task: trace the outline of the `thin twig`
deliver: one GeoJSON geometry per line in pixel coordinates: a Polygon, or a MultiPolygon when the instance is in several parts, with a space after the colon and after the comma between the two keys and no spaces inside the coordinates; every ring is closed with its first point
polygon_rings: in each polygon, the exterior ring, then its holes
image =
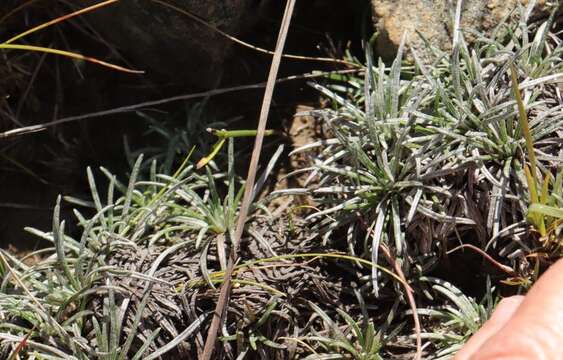
{"type": "Polygon", "coordinates": [[[142,74],[144,71],[133,70],[106,62],[98,59],[73,52],[46,47],[20,44],[14,44],[14,42],[39,31],[75,17],[107,6],[115,3],[119,0],[107,0],[96,4],[62,16],[39,25],[18,34],[0,44],[0,49],[19,50],[30,52],[40,52],[46,54],[53,54],[90,62],[119,71],[136,74],[142,74]]]}
{"type": "Polygon", "coordinates": [[[142,74],[145,72],[141,70],[134,70],[130,69],[117,65],[106,62],[93,57],[83,55],[78,53],[62,50],[46,47],[29,45],[13,44],[0,44],[0,49],[17,50],[29,52],[35,52],[51,54],[62,56],[73,59],[86,61],[102,66],[115,70],[127,73],[134,74],[142,74]]]}
{"type": "MultiPolygon", "coordinates": [[[[120,107],[91,113],[63,118],[46,123],[28,126],[10,130],[0,133],[0,140],[42,131],[50,127],[67,123],[93,118],[107,116],[134,111],[149,107],[165,104],[178,101],[215,96],[233,92],[255,89],[264,88],[267,84],[264,82],[253,84],[236,86],[189,94],[185,94],[151,101],[144,102],[120,107]]],[[[323,72],[316,72],[305,74],[289,76],[289,77],[278,79],[276,83],[288,82],[289,81],[322,77],[332,74],[350,74],[362,71],[362,69],[346,69],[346,70],[323,72]]]]}
{"type": "MultiPolygon", "coordinates": [[[[189,17],[193,20],[202,25],[216,32],[222,36],[238,44],[243,46],[265,54],[273,55],[276,54],[272,51],[262,48],[241,40],[231,35],[208,23],[208,22],[186,10],[162,0],[150,0],[152,1],[175,10],[176,11],[189,17]]],[[[287,54],[282,54],[283,58],[300,60],[335,63],[351,66],[356,68],[362,66],[358,64],[344,60],[332,58],[320,57],[315,57],[287,54]]]]}
{"type": "Polygon", "coordinates": [[[415,360],[420,360],[422,356],[422,341],[420,320],[418,315],[416,303],[414,298],[413,291],[409,286],[405,286],[404,284],[408,284],[407,280],[402,270],[400,265],[392,255],[387,247],[380,245],[380,248],[388,260],[392,265],[395,269],[396,274],[402,279],[401,283],[403,284],[407,297],[410,306],[412,311],[416,337],[416,351],[415,360]]]}
{"type": "Polygon", "coordinates": [[[504,265],[497,261],[484,251],[476,246],[469,244],[462,244],[446,252],[446,254],[450,254],[459,250],[466,248],[470,249],[479,254],[497,268],[502,271],[509,275],[513,276],[517,275],[511,267],[504,265]]]}
{"type": "Polygon", "coordinates": [[[36,32],[59,23],[80,15],[102,8],[115,3],[119,0],[107,0],[102,2],[101,2],[66,15],[61,16],[57,18],[39,25],[21,33],[3,42],[2,45],[10,44],[28,35],[36,32]]]}
{"type": "Polygon", "coordinates": [[[223,316],[226,311],[230,293],[232,276],[233,270],[238,257],[238,247],[248,215],[259,161],[265,132],[273,95],[274,89],[279,68],[296,0],[288,0],[286,6],[281,26],[279,32],[276,47],[269,74],[261,109],[257,133],[253,150],[245,187],[245,191],[238,218],[237,225],[231,248],[229,259],[225,276],[209,330],[201,360],[210,360],[214,350],[217,337],[222,322],[223,316]]]}

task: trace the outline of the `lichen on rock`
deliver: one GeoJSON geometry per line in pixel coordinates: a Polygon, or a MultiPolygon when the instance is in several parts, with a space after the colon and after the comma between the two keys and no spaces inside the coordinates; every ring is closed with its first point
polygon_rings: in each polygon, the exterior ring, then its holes
{"type": "MultiPolygon", "coordinates": [[[[379,35],[377,42],[378,53],[385,58],[393,58],[405,32],[406,34],[406,43],[418,53],[423,60],[431,58],[431,50],[426,46],[425,41],[439,49],[447,51],[451,49],[452,44],[455,9],[458,1],[448,0],[372,0],[373,16],[379,35]]],[[[460,26],[466,40],[470,42],[475,40],[475,31],[490,35],[494,28],[507,17],[513,15],[518,16],[516,9],[520,6],[525,6],[529,5],[529,0],[464,0],[462,4],[461,20],[460,26]],[[471,28],[471,32],[464,31],[471,28]]],[[[554,5],[546,0],[536,1],[531,17],[546,15],[554,5]]]]}

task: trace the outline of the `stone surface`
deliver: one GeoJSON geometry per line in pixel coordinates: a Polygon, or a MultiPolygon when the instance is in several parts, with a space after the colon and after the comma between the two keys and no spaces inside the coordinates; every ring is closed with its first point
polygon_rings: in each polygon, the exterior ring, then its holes
{"type": "MultiPolygon", "coordinates": [[[[407,44],[416,50],[423,60],[429,58],[429,52],[424,42],[423,37],[433,45],[443,50],[451,50],[455,9],[457,1],[453,0],[372,0],[373,13],[376,26],[380,33],[377,42],[377,47],[380,55],[384,58],[393,58],[404,32],[406,32],[407,44]],[[421,33],[422,37],[416,33],[421,33]]],[[[527,5],[528,0],[464,0],[462,7],[461,28],[486,33],[490,33],[499,22],[508,15],[520,4],[527,5]]],[[[544,0],[538,0],[533,15],[545,14],[549,7],[549,3],[544,0]]],[[[472,34],[464,31],[464,36],[469,43],[473,40],[472,34]]]]}
{"type": "MultiPolygon", "coordinates": [[[[136,67],[146,71],[150,78],[159,82],[180,83],[196,88],[206,89],[215,86],[220,79],[224,62],[228,61],[229,51],[233,42],[175,10],[149,0],[121,0],[116,4],[87,15],[88,19],[97,31],[101,33],[107,42],[114,46],[136,67]]],[[[178,0],[171,3],[180,8],[184,9],[226,32],[235,36],[250,28],[262,7],[263,1],[259,0],[178,0]]]]}

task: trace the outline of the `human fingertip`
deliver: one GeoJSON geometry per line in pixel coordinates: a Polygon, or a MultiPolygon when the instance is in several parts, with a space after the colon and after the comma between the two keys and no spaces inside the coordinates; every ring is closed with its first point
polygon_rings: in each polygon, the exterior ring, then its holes
{"type": "Polygon", "coordinates": [[[502,299],[496,307],[490,318],[477,333],[475,333],[457,354],[454,359],[457,360],[469,360],[473,354],[478,351],[481,346],[491,337],[497,333],[510,319],[524,299],[524,296],[518,295],[505,298],[502,299]]]}

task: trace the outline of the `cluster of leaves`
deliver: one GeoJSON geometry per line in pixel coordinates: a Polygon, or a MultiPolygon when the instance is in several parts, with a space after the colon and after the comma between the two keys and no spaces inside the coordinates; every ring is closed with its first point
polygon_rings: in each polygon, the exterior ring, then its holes
{"type": "MultiPolygon", "coordinates": [[[[418,313],[450,320],[440,325],[428,323],[430,331],[424,334],[438,350],[435,356],[442,359],[450,357],[489,316],[493,304],[491,290],[487,291],[487,305],[482,305],[467,297],[451,284],[419,276],[433,268],[447,252],[462,243],[493,253],[518,274],[519,284],[529,284],[536,275],[527,266],[527,255],[542,254],[546,259],[559,258],[561,253],[563,146],[563,98],[558,83],[563,77],[563,45],[559,35],[551,32],[555,12],[542,24],[529,23],[530,8],[519,8],[521,19],[518,23],[507,21],[500,23],[490,39],[477,33],[475,43],[469,48],[461,34],[456,38],[451,55],[434,48],[435,61],[429,64],[420,62],[417,52],[411,51],[413,63],[404,62],[404,45],[400,46],[397,57],[389,68],[380,60],[376,64],[369,45],[365,47],[367,64],[364,78],[343,78],[329,86],[311,84],[335,104],[333,109],[317,110],[306,113],[322,122],[332,137],[300,147],[294,153],[311,153],[312,165],[295,173],[309,173],[305,188],[282,190],[277,194],[311,194],[318,206],[305,219],[326,243],[378,264],[382,248],[389,249],[400,262],[407,277],[433,282],[435,290],[446,296],[446,301],[455,305],[441,310],[420,309],[418,313]]],[[[378,294],[383,289],[401,292],[401,287],[385,285],[389,282],[373,266],[371,279],[363,279],[378,294]]]]}
{"type": "MultiPolygon", "coordinates": [[[[1,252],[0,330],[1,350],[6,357],[21,344],[26,344],[23,351],[29,358],[100,359],[134,358],[153,359],[171,351],[194,334],[209,313],[193,311],[193,318],[184,318],[185,311],[173,299],[180,299],[179,290],[195,277],[210,279],[208,259],[213,258],[213,267],[227,257],[229,233],[233,230],[242,191],[241,183],[234,173],[233,144],[230,140],[229,153],[230,159],[227,173],[216,172],[198,173],[187,159],[173,176],[152,172],[149,180],[141,181],[138,176],[143,160],[142,156],[137,159],[128,184],[121,183],[108,170],[101,168],[108,181],[107,196],[101,197],[92,171],[87,169],[92,195],[92,202],[66,197],[69,202],[93,208],[95,215],[88,218],[75,209],[78,224],[84,229],[78,240],[65,233],[65,221],[60,220],[61,197],[55,207],[52,232],[47,233],[34,229],[29,231],[53,243],[55,247],[40,250],[43,260],[31,267],[5,252],[1,252]],[[169,321],[159,319],[153,329],[144,325],[153,311],[164,313],[171,312],[169,321]],[[226,187],[226,196],[220,196],[220,187],[226,187]],[[175,267],[184,267],[183,271],[170,271],[175,267]]],[[[258,183],[257,191],[264,180],[266,172],[258,183]]]]}
{"type": "MultiPolygon", "coordinates": [[[[480,37],[470,49],[461,35],[451,55],[436,50],[436,61],[431,64],[421,64],[413,51],[414,66],[403,67],[403,45],[390,69],[380,62],[376,65],[368,45],[366,77],[347,79],[347,83],[328,87],[312,84],[336,104],[337,110],[314,111],[309,114],[323,121],[334,137],[298,148],[295,153],[317,149],[306,189],[291,189],[280,193],[312,193],[320,208],[306,218],[327,237],[337,229],[345,229],[347,249],[377,263],[381,245],[390,246],[397,257],[403,260],[404,271],[408,273],[413,264],[424,270],[430,266],[426,253],[442,254],[461,241],[475,241],[483,249],[496,248],[499,255],[513,259],[531,253],[538,245],[530,234],[526,219],[529,205],[536,202],[527,187],[525,166],[533,166],[544,189],[545,200],[553,206],[559,204],[563,147],[561,141],[563,122],[561,94],[556,82],[561,80],[563,46],[560,39],[549,31],[553,18],[538,26],[527,25],[526,9],[522,9],[523,19],[517,26],[502,22],[496,32],[506,34],[504,39],[480,37]],[[529,129],[537,162],[527,165],[526,141],[510,82],[510,64],[516,68],[525,107],[529,117],[529,129]],[[555,179],[550,200],[546,194],[549,179],[555,179]]],[[[377,275],[374,270],[373,285],[377,291],[377,275]]]]}
{"type": "MultiPolygon", "coordinates": [[[[103,197],[93,172],[88,168],[92,202],[66,196],[65,201],[93,210],[91,217],[75,209],[75,214],[82,231],[76,238],[65,232],[65,221],[60,219],[61,197],[55,208],[52,232],[27,229],[55,246],[37,252],[44,258],[32,266],[4,251],[0,251],[0,350],[3,358],[72,359],[153,359],[180,356],[197,356],[203,345],[203,338],[218,292],[214,286],[221,283],[241,195],[241,181],[234,175],[233,140],[229,139],[228,153],[229,167],[226,173],[213,171],[208,167],[204,173],[199,172],[186,160],[172,176],[153,171],[158,167],[153,161],[148,181],[139,179],[144,162],[142,155],[136,160],[128,184],[122,183],[104,167],[99,170],[106,176],[107,192],[103,197]]],[[[219,356],[228,359],[256,355],[263,359],[296,357],[331,353],[333,358],[352,356],[358,359],[377,359],[384,334],[376,331],[366,307],[345,302],[338,311],[351,328],[343,332],[334,322],[325,323],[334,310],[316,305],[313,301],[337,304],[345,294],[342,275],[327,273],[328,268],[312,264],[322,258],[352,261],[339,254],[315,253],[309,237],[299,237],[295,229],[272,227],[272,215],[256,216],[241,247],[243,262],[235,268],[234,284],[219,356]],[[361,314],[364,319],[360,325],[350,314],[361,314]],[[337,335],[336,343],[328,339],[337,335]]],[[[280,148],[257,182],[256,193],[260,191],[280,152],[280,148]]],[[[261,201],[253,201],[253,214],[261,207],[261,201]]],[[[396,316],[388,316],[387,323],[391,323],[396,316]]],[[[296,218],[294,226],[302,226],[296,218]]]]}
{"type": "Polygon", "coordinates": [[[431,277],[421,277],[421,281],[431,284],[432,290],[445,299],[441,301],[427,292],[429,299],[444,304],[443,306],[422,308],[417,310],[420,315],[436,321],[435,325],[431,327],[432,331],[423,333],[422,337],[431,341],[435,349],[432,359],[443,360],[450,359],[472,335],[476,333],[490,316],[496,304],[493,289],[488,278],[484,296],[482,302],[477,302],[472,298],[467,296],[460,290],[449,282],[439,279],[431,277]]]}
{"type": "MultiPolygon", "coordinates": [[[[215,286],[221,284],[242,192],[242,183],[234,171],[234,144],[230,137],[227,154],[228,172],[213,171],[213,163],[201,173],[187,159],[173,175],[158,173],[156,159],[149,168],[147,181],[139,178],[145,163],[141,155],[135,162],[128,183],[122,183],[107,169],[99,168],[107,183],[107,192],[103,196],[92,170],[87,169],[91,192],[91,202],[66,196],[65,201],[89,210],[85,213],[75,209],[75,215],[82,230],[76,237],[66,232],[66,221],[59,218],[63,199],[58,199],[53,218],[53,232],[45,232],[30,228],[30,232],[52,243],[54,247],[41,250],[28,256],[41,255],[42,260],[32,266],[4,251],[0,252],[0,274],[2,286],[0,290],[0,350],[3,358],[72,359],[153,359],[180,356],[197,356],[203,345],[203,338],[218,292],[215,286]]],[[[340,254],[310,253],[314,245],[307,238],[299,237],[296,229],[276,227],[261,201],[255,200],[251,212],[255,214],[262,207],[264,216],[256,216],[249,226],[241,250],[244,261],[235,268],[234,289],[229,306],[227,323],[220,339],[223,345],[218,356],[231,359],[255,355],[265,359],[286,357],[331,350],[335,354],[340,352],[337,345],[328,344],[322,337],[328,335],[307,320],[317,312],[328,316],[319,306],[306,302],[316,299],[336,304],[343,294],[342,276],[327,273],[325,268],[310,263],[324,257],[341,258],[340,254]]],[[[360,355],[365,347],[373,355],[379,351],[380,341],[372,337],[375,328],[373,322],[361,333],[354,332],[353,348],[360,355]]],[[[281,152],[280,147],[257,182],[255,194],[259,193],[281,152]]],[[[355,304],[342,304],[342,314],[360,312],[355,304]]],[[[345,321],[354,324],[349,315],[345,321]]],[[[293,225],[301,226],[296,218],[293,225]]]]}
{"type": "MultiPolygon", "coordinates": [[[[323,329],[319,332],[312,330],[313,334],[305,339],[314,344],[318,345],[317,350],[313,350],[313,354],[309,355],[306,359],[317,359],[321,358],[334,359],[377,360],[382,360],[381,353],[384,342],[383,336],[391,338],[397,331],[384,334],[382,330],[386,327],[382,327],[377,331],[374,322],[368,318],[367,313],[364,308],[364,317],[363,321],[356,321],[354,318],[344,311],[337,309],[337,313],[344,321],[345,326],[343,330],[338,321],[334,321],[328,314],[316,305],[312,303],[310,305],[321,320],[323,329]]],[[[393,320],[391,316],[386,320],[393,320]]],[[[396,330],[400,330],[399,326],[396,330]]]]}
{"type": "MultiPolygon", "coordinates": [[[[138,116],[145,120],[147,129],[143,135],[144,147],[132,150],[128,140],[125,141],[125,151],[131,167],[142,153],[144,160],[141,166],[142,171],[150,168],[155,162],[159,167],[153,171],[166,174],[172,174],[182,161],[186,153],[193,151],[193,158],[198,159],[208,154],[215,137],[206,130],[227,128],[230,121],[216,121],[211,117],[207,100],[188,105],[176,114],[171,115],[167,114],[159,116],[146,112],[137,112],[138,116]]],[[[228,159],[222,159],[221,163],[227,163],[228,159]]],[[[213,166],[216,172],[218,166],[213,166]]]]}

